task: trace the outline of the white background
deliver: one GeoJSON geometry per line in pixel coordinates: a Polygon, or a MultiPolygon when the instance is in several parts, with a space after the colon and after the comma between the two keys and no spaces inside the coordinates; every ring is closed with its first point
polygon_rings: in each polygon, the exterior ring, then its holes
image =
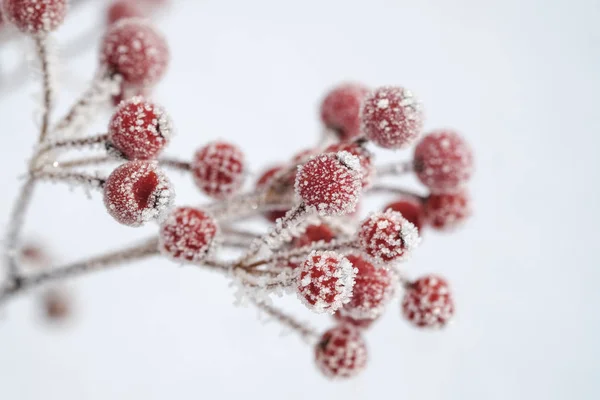
{"type": "MultiPolygon", "coordinates": [[[[260,323],[254,309],[233,307],[233,293],[223,276],[156,260],[75,280],[68,285],[75,298],[75,317],[66,327],[47,326],[40,317],[36,295],[24,296],[4,307],[0,324],[0,399],[212,399],[217,398],[312,399],[365,398],[430,399],[596,399],[600,397],[599,292],[599,138],[600,5],[597,0],[407,1],[186,1],[180,1],[158,21],[170,42],[173,58],[169,73],[154,96],[170,110],[179,131],[168,152],[189,158],[194,148],[216,138],[226,138],[242,146],[255,172],[270,162],[283,160],[317,140],[320,127],[315,113],[321,96],[332,85],[350,78],[372,85],[401,84],[413,90],[424,101],[428,129],[451,126],[461,131],[475,149],[477,173],[471,184],[475,214],[464,228],[447,236],[427,231],[423,245],[404,270],[411,276],[437,271],[451,280],[458,309],[454,325],[441,332],[420,332],[401,320],[397,300],[380,323],[367,333],[370,355],[369,368],[355,380],[329,383],[313,366],[312,349],[292,334],[282,337],[279,326],[260,323]]],[[[156,227],[133,229],[119,226],[107,216],[98,194],[88,201],[82,191],[44,184],[39,191],[24,232],[47,243],[60,260],[66,261],[124,244],[155,231],[156,227]]],[[[38,86],[33,83],[1,95],[0,222],[6,219],[37,132],[31,120],[38,86]]],[[[63,110],[94,71],[95,50],[65,65],[60,104],[63,110]]],[[[57,37],[63,42],[74,32],[100,18],[84,12],[72,15],[57,37]]],[[[202,200],[187,177],[175,175],[180,205],[202,200]]],[[[324,329],[330,319],[312,316],[290,298],[281,304],[324,329]]],[[[379,152],[380,160],[409,159],[410,152],[379,152]]],[[[96,129],[103,130],[108,116],[102,116],[96,129]]]]}

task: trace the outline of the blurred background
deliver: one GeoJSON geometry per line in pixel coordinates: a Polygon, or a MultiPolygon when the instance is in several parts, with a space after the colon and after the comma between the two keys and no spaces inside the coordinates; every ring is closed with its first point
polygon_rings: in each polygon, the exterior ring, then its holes
{"type": "MultiPolygon", "coordinates": [[[[241,145],[254,173],[317,142],[321,128],[316,109],[324,93],[335,84],[352,79],[374,87],[391,83],[412,89],[425,105],[426,130],[449,126],[461,132],[474,148],[477,172],[469,187],[474,201],[474,215],[463,228],[448,235],[426,232],[422,246],[403,268],[411,278],[433,271],[449,278],[458,310],[454,323],[442,332],[422,332],[401,319],[398,299],[367,335],[370,357],[368,369],[356,379],[330,383],[314,368],[312,348],[274,323],[263,324],[254,309],[234,306],[233,290],[223,276],[158,259],[73,280],[65,285],[73,298],[71,319],[62,324],[48,324],[41,313],[39,296],[34,293],[16,299],[0,310],[0,399],[177,399],[208,398],[320,399],[389,397],[407,399],[599,399],[600,257],[596,249],[600,232],[599,187],[600,176],[598,98],[600,91],[600,4],[597,0],[409,1],[237,1],[179,0],[156,12],[153,17],[168,39],[172,52],[170,71],[153,96],[170,111],[178,131],[167,152],[188,159],[196,147],[221,137],[241,145]]],[[[27,220],[24,235],[47,246],[58,261],[70,261],[133,241],[157,230],[155,226],[133,229],[117,225],[106,213],[100,196],[42,184],[27,220]]],[[[0,148],[0,221],[5,223],[37,134],[33,119],[41,88],[34,79],[22,84],[7,73],[19,67],[31,45],[20,35],[2,38],[0,101],[3,144],[0,148]]],[[[56,36],[60,48],[73,50],[62,59],[58,115],[63,112],[93,77],[107,2],[87,1],[76,7],[56,36]]],[[[332,324],[329,318],[312,315],[292,298],[277,300],[283,307],[324,330],[332,324]]],[[[174,173],[179,204],[200,202],[201,197],[188,177],[174,173]]],[[[378,151],[380,162],[410,159],[411,151],[378,151]]],[[[108,112],[88,133],[105,131],[108,112]]],[[[384,198],[364,206],[365,210],[382,206],[384,198]]]]}

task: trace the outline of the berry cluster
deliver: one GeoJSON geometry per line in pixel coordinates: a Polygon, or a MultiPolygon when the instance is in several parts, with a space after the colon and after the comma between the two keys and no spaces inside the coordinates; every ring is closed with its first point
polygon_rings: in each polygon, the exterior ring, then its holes
{"type": "MultiPolygon", "coordinates": [[[[113,91],[90,90],[54,128],[44,127],[29,172],[29,187],[42,180],[62,181],[102,191],[106,211],[117,223],[132,227],[156,223],[156,237],[145,244],[32,276],[23,276],[17,262],[10,259],[9,281],[0,288],[0,301],[27,288],[49,281],[152,255],[161,255],[173,261],[218,270],[233,278],[243,296],[275,318],[315,342],[315,360],[320,371],[330,378],[353,377],[367,365],[367,349],[363,336],[398,294],[403,296],[398,312],[418,328],[442,328],[451,320],[454,312],[454,301],[446,280],[432,274],[409,280],[399,266],[417,250],[425,229],[447,230],[460,224],[470,215],[470,200],[464,187],[472,175],[473,157],[468,144],[454,131],[446,129],[423,134],[423,108],[415,95],[404,87],[388,86],[373,89],[358,83],[345,83],[329,91],[321,104],[320,117],[327,131],[319,144],[297,153],[293,157],[265,170],[252,188],[245,188],[250,169],[242,148],[222,140],[201,144],[185,161],[164,155],[175,130],[167,111],[147,97],[165,73],[170,59],[166,39],[143,18],[143,13],[131,2],[117,1],[110,7],[109,27],[102,41],[99,71],[93,87],[112,86],[113,91]],[[293,292],[310,311],[332,315],[333,328],[320,335],[269,305],[270,293],[293,292]],[[110,107],[113,98],[122,98],[113,108],[106,134],[67,138],[67,129],[88,106],[103,98],[103,107],[110,107]],[[206,201],[198,206],[175,206],[175,190],[166,172],[172,168],[184,171],[206,201]],[[404,149],[416,143],[412,160],[379,166],[375,162],[375,151],[404,149]],[[383,194],[397,196],[388,206],[363,214],[357,207],[362,198],[383,194]],[[396,186],[402,174],[414,173],[430,194],[424,196],[396,186]],[[244,231],[239,224],[251,216],[263,216],[268,225],[264,232],[244,231]],[[88,148],[101,153],[96,157],[64,158],[65,152],[88,148]],[[87,174],[80,171],[100,164],[113,165],[108,171],[87,174]]],[[[8,19],[27,34],[44,35],[57,28],[66,13],[66,2],[57,0],[3,0],[8,19]]],[[[17,205],[7,242],[12,255],[16,247],[23,204],[17,205]]],[[[52,300],[53,314],[63,310],[52,300]]],[[[25,187],[22,196],[26,200],[32,190],[25,187]]],[[[49,119],[50,109],[46,106],[45,117],[49,119]]]]}

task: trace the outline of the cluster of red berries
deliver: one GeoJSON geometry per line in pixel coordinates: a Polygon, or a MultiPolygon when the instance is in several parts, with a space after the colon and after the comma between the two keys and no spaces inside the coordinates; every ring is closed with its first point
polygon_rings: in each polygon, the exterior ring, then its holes
{"type": "MultiPolygon", "coordinates": [[[[423,124],[422,106],[413,93],[404,88],[386,86],[372,90],[359,84],[344,84],[332,90],[322,102],[320,113],[323,124],[337,136],[335,142],[300,152],[288,162],[269,169],[260,176],[254,193],[264,199],[278,198],[281,209],[269,210],[265,216],[277,226],[269,232],[280,235],[269,249],[280,253],[277,262],[265,268],[292,269],[295,275],[291,283],[300,299],[309,309],[334,315],[337,326],[323,334],[316,347],[315,356],[318,367],[329,377],[351,377],[366,366],[367,350],[361,333],[381,316],[391,299],[400,289],[396,264],[407,259],[420,243],[420,234],[425,226],[446,229],[456,226],[469,215],[470,201],[463,187],[472,175],[473,161],[471,150],[458,134],[449,130],[434,131],[421,138],[415,149],[411,168],[430,193],[427,197],[402,198],[362,219],[354,218],[360,197],[371,189],[378,177],[370,145],[385,149],[403,149],[415,143],[421,135],[423,124]],[[340,232],[330,221],[342,222],[354,230],[354,235],[340,232]],[[300,260],[290,255],[294,251],[306,250],[300,260]],[[309,217],[318,219],[320,223],[302,225],[309,217]]],[[[212,257],[218,248],[221,221],[207,210],[194,207],[173,207],[175,193],[171,183],[159,166],[159,156],[170,141],[174,130],[170,118],[162,107],[139,95],[119,102],[109,124],[106,145],[109,154],[123,161],[103,182],[104,203],[110,215],[121,224],[135,227],[151,221],[159,221],[159,250],[168,258],[184,263],[201,263],[212,257]]],[[[103,39],[100,60],[108,74],[122,76],[123,94],[130,88],[149,90],[165,74],[169,60],[169,51],[165,40],[129,2],[118,1],[111,6],[110,25],[103,39]]],[[[202,193],[221,202],[233,202],[242,190],[248,169],[243,152],[233,144],[216,140],[199,148],[189,163],[190,177],[202,193]]],[[[403,282],[405,290],[401,308],[406,319],[419,328],[437,328],[445,326],[453,315],[454,305],[446,280],[436,276],[425,276],[413,282],[403,282]]],[[[65,16],[66,0],[2,0],[7,17],[22,30],[34,34],[46,33],[56,28],[65,16]]]]}

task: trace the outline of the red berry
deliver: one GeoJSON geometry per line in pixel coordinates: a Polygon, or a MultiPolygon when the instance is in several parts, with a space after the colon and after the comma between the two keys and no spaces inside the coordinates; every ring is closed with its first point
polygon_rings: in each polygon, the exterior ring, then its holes
{"type": "Polygon", "coordinates": [[[70,317],[72,313],[72,302],[70,297],[66,292],[56,289],[51,289],[43,294],[43,308],[46,319],[50,322],[55,323],[62,323],[70,317]]]}
{"type": "Polygon", "coordinates": [[[362,85],[353,83],[346,83],[335,88],[329,92],[322,102],[320,110],[323,123],[329,128],[335,131],[341,140],[350,140],[360,135],[361,120],[360,119],[360,111],[363,100],[369,92],[368,88],[362,85]]]}
{"type": "Polygon", "coordinates": [[[361,119],[363,132],[368,138],[380,147],[394,149],[404,148],[411,144],[421,132],[423,120],[421,105],[410,91],[400,87],[381,87],[368,95],[363,104],[361,119]]]}
{"type": "Polygon", "coordinates": [[[213,246],[214,240],[218,232],[218,226],[215,219],[201,210],[190,207],[178,207],[171,212],[161,226],[159,238],[159,249],[166,255],[174,260],[181,261],[198,262],[205,258],[213,246]]]}
{"type": "Polygon", "coordinates": [[[357,319],[347,316],[342,315],[339,311],[334,314],[335,319],[340,325],[348,324],[353,326],[359,329],[366,329],[370,327],[378,318],[374,318],[357,319]]]}
{"type": "Polygon", "coordinates": [[[410,200],[404,199],[389,204],[383,209],[384,211],[388,209],[398,212],[418,229],[419,233],[421,233],[422,228],[424,220],[423,207],[419,201],[415,200],[410,200]]]}
{"type": "MultiPolygon", "coordinates": [[[[256,184],[256,189],[263,189],[272,183],[273,179],[280,173],[285,169],[285,166],[276,166],[268,169],[260,176],[256,184]]],[[[269,221],[274,222],[278,219],[284,217],[288,210],[273,210],[275,211],[270,211],[264,214],[269,221]]],[[[285,192],[285,187],[279,189],[283,192],[285,192]]],[[[286,186],[291,186],[289,185],[283,185],[286,186]]]]}
{"type": "Polygon", "coordinates": [[[430,195],[427,199],[424,205],[424,211],[425,221],[434,228],[441,230],[451,230],[456,228],[462,224],[471,214],[471,202],[467,192],[463,191],[455,194],[448,194],[430,195]]]}
{"type": "Polygon", "coordinates": [[[315,351],[315,361],[320,371],[329,378],[349,378],[355,376],[363,370],[366,366],[368,358],[366,345],[360,334],[359,330],[349,325],[341,325],[333,328],[325,332],[316,346],[315,351]]]}
{"type": "Polygon", "coordinates": [[[301,247],[310,245],[317,242],[323,242],[327,243],[332,241],[336,236],[335,232],[325,223],[321,223],[319,224],[313,224],[308,226],[305,231],[302,235],[294,239],[293,243],[294,247],[301,247]]]}
{"type": "Polygon", "coordinates": [[[329,153],[333,152],[336,153],[342,151],[346,151],[358,157],[360,163],[362,176],[362,188],[369,186],[375,175],[376,171],[372,161],[372,155],[363,145],[356,142],[349,142],[347,143],[341,143],[333,144],[326,148],[324,152],[329,153]]]}
{"type": "Polygon", "coordinates": [[[192,172],[196,184],[206,195],[219,199],[223,199],[228,197],[240,189],[243,183],[245,175],[245,161],[243,153],[234,145],[224,142],[212,142],[198,150],[195,154],[192,163],[192,172]]]}
{"type": "Polygon", "coordinates": [[[368,218],[364,220],[358,232],[358,239],[360,247],[371,259],[377,263],[384,263],[396,260],[401,260],[407,258],[420,242],[418,232],[414,225],[407,220],[400,213],[390,210],[383,212],[376,212],[371,214],[368,218]]]}
{"type": "Polygon", "coordinates": [[[138,17],[143,17],[144,13],[135,1],[131,0],[115,0],[109,7],[107,11],[107,18],[108,26],[122,19],[138,17]]]}
{"type": "Polygon", "coordinates": [[[359,159],[348,152],[344,152],[322,154],[313,157],[298,169],[295,186],[298,195],[308,207],[313,208],[322,216],[343,215],[354,211],[359,198],[361,186],[361,168],[359,159]]]}
{"type": "Polygon", "coordinates": [[[130,161],[116,168],[107,179],[104,185],[104,203],[111,216],[122,224],[130,226],[139,226],[148,221],[162,218],[172,203],[174,195],[170,182],[155,162],[137,161],[130,161]]]}
{"type": "Polygon", "coordinates": [[[435,131],[425,136],[415,148],[414,157],[414,169],[421,182],[425,185],[434,193],[444,193],[455,192],[461,188],[471,177],[473,168],[473,158],[471,150],[467,143],[454,131],[446,130],[435,131]]]}
{"type": "Polygon", "coordinates": [[[151,87],[145,86],[130,85],[123,81],[121,81],[120,86],[120,90],[118,94],[112,96],[112,102],[114,106],[118,106],[122,101],[130,99],[137,96],[148,97],[151,93],[151,87]]]}
{"type": "Polygon", "coordinates": [[[318,313],[326,312],[333,313],[337,310],[344,304],[348,302],[352,294],[352,288],[354,284],[354,277],[356,273],[351,263],[344,257],[332,251],[313,251],[301,265],[297,285],[297,292],[299,297],[308,308],[318,313]]]}
{"type": "Polygon", "coordinates": [[[7,19],[17,27],[21,32],[32,34],[41,34],[53,31],[62,24],[66,15],[68,6],[67,0],[3,0],[3,11],[7,19]]]}
{"type": "Polygon", "coordinates": [[[428,328],[440,328],[445,326],[450,320],[454,313],[454,305],[448,284],[443,278],[433,275],[429,275],[419,279],[411,284],[404,296],[402,304],[402,311],[405,318],[413,324],[419,327],[428,328]]]}
{"type": "Polygon", "coordinates": [[[101,62],[106,65],[113,71],[121,75],[126,83],[132,85],[152,85],[158,82],[164,74],[167,68],[169,60],[169,50],[163,37],[148,22],[135,18],[127,18],[119,21],[111,26],[103,39],[101,54],[101,62]]]}
{"type": "Polygon", "coordinates": [[[172,126],[170,118],[160,106],[145,100],[141,97],[134,97],[129,100],[121,103],[111,119],[109,126],[109,139],[112,145],[117,150],[126,158],[130,160],[146,160],[155,158],[168,143],[172,134],[172,126]]]}
{"type": "Polygon", "coordinates": [[[386,305],[393,295],[394,291],[394,282],[392,274],[387,270],[383,268],[376,268],[369,262],[362,257],[357,255],[347,255],[346,257],[358,271],[355,278],[355,284],[353,290],[353,294],[349,302],[342,307],[339,311],[341,315],[350,317],[359,320],[376,318],[382,314],[386,305]]]}
{"type": "Polygon", "coordinates": [[[309,148],[301,151],[296,154],[292,157],[292,163],[297,164],[302,164],[306,162],[312,156],[319,154],[321,152],[317,149],[313,148],[309,148]]]}

